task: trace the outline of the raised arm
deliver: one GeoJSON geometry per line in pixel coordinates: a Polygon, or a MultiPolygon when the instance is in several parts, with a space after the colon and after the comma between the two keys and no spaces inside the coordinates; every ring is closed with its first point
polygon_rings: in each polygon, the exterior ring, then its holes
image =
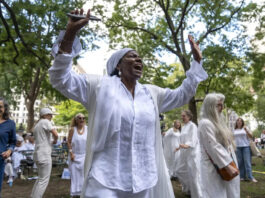
{"type": "MultiPolygon", "coordinates": [[[[67,25],[66,31],[61,31],[52,49],[52,54],[55,59],[53,65],[49,70],[50,81],[53,87],[55,88],[65,96],[68,98],[75,100],[81,103],[87,107],[89,102],[89,98],[93,93],[100,80],[100,77],[93,75],[78,75],[71,69],[72,65],[72,61],[73,57],[77,56],[81,50],[81,44],[79,40],[76,36],[77,32],[88,23],[90,12],[89,10],[85,19],[81,19],[77,21],[70,18],[67,25]]],[[[79,14],[83,14],[83,10],[80,11],[76,10],[71,13],[79,14]]]]}
{"type": "Polygon", "coordinates": [[[195,95],[198,84],[202,81],[208,78],[208,76],[202,66],[202,55],[198,45],[193,39],[191,35],[188,36],[191,47],[194,60],[191,65],[190,69],[186,72],[186,79],[182,82],[181,86],[173,90],[169,89],[166,89],[162,104],[161,105],[160,112],[165,112],[188,103],[191,98],[195,95]]]}

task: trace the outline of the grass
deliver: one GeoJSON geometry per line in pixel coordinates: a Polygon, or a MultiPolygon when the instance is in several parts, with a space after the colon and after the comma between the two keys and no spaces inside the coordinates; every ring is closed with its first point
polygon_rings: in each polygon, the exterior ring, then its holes
{"type": "MultiPolygon", "coordinates": [[[[57,171],[56,168],[53,168],[52,175],[47,189],[43,198],[70,198],[69,193],[70,195],[70,180],[62,180],[57,174],[62,171],[57,171]]],[[[6,183],[6,178],[3,183],[2,192],[2,197],[7,198],[23,198],[30,197],[30,194],[35,181],[31,181],[16,179],[12,187],[9,187],[6,183]]],[[[241,198],[265,198],[265,174],[257,173],[253,172],[254,177],[258,180],[258,183],[255,183],[247,181],[241,181],[241,198]]],[[[262,158],[253,157],[253,163],[256,164],[252,167],[253,171],[265,172],[265,166],[264,162],[265,158],[261,159],[262,158]]],[[[174,188],[175,196],[177,198],[188,198],[185,194],[181,192],[181,187],[178,181],[173,181],[172,184],[174,188]]],[[[265,154],[264,151],[263,155],[265,154]]]]}

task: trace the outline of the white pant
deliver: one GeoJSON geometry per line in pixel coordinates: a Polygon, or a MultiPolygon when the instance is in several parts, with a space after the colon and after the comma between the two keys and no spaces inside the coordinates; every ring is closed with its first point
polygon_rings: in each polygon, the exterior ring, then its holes
{"type": "Polygon", "coordinates": [[[90,176],[86,179],[88,179],[86,188],[85,189],[85,198],[149,198],[149,189],[142,191],[138,193],[134,193],[126,191],[117,190],[108,188],[99,183],[94,177],[90,176]]]}
{"type": "Polygon", "coordinates": [[[50,177],[52,166],[52,162],[51,158],[47,158],[46,160],[38,161],[36,161],[36,163],[38,170],[38,178],[35,183],[32,191],[31,196],[33,198],[42,198],[43,195],[48,185],[50,177]]]}

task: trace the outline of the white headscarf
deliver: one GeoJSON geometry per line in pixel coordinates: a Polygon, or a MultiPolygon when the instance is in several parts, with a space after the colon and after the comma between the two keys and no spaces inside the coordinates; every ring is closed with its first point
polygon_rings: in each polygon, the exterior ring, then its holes
{"type": "Polygon", "coordinates": [[[131,48],[124,48],[112,54],[112,56],[108,59],[107,64],[107,74],[110,76],[117,66],[117,65],[122,58],[127,52],[135,50],[131,48]]]}
{"type": "Polygon", "coordinates": [[[134,50],[130,48],[125,48],[116,52],[111,56],[107,62],[107,72],[109,76],[104,77],[101,83],[97,101],[96,106],[96,110],[94,122],[94,127],[93,131],[95,132],[92,148],[94,152],[97,152],[103,150],[106,142],[114,133],[116,131],[120,129],[121,121],[121,115],[119,109],[119,102],[117,98],[119,88],[120,84],[120,78],[115,75],[115,76],[110,77],[111,74],[115,69],[118,63],[123,56],[128,52],[134,50]]]}

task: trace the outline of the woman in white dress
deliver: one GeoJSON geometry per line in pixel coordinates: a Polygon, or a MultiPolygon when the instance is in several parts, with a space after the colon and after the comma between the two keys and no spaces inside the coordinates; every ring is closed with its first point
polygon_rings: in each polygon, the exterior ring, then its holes
{"type": "Polygon", "coordinates": [[[176,120],[175,122],[174,120],[174,124],[173,128],[171,128],[164,134],[163,143],[164,154],[167,167],[169,171],[169,175],[172,177],[175,177],[176,175],[176,163],[178,162],[179,158],[179,150],[176,149],[179,148],[180,137],[181,125],[180,121],[176,120]]]}
{"type": "Polygon", "coordinates": [[[199,142],[197,132],[197,127],[192,121],[192,113],[188,110],[184,110],[181,115],[184,123],[182,127],[180,138],[180,147],[176,150],[180,150],[179,161],[177,169],[177,176],[182,185],[182,189],[184,193],[191,194],[191,198],[202,198],[202,193],[200,183],[200,153],[199,142]]]}
{"type": "Polygon", "coordinates": [[[239,171],[229,164],[234,160],[237,165],[237,161],[234,150],[233,134],[228,128],[225,122],[224,117],[222,114],[224,100],[225,98],[223,94],[212,93],[208,94],[204,100],[201,110],[201,121],[200,119],[198,130],[201,148],[201,165],[202,189],[204,198],[240,198],[240,183],[239,176],[234,177],[231,181],[227,181],[223,180],[219,174],[218,174],[214,164],[219,168],[225,168],[232,175],[237,175],[239,171]]]}
{"type": "MultiPolygon", "coordinates": [[[[181,86],[176,89],[165,89],[152,85],[144,85],[138,82],[142,74],[144,65],[138,52],[130,48],[125,48],[117,51],[111,56],[107,62],[107,72],[108,76],[86,75],[79,75],[71,70],[72,61],[73,57],[77,55],[81,49],[81,45],[77,37],[75,37],[77,32],[88,23],[90,16],[89,10],[85,19],[75,20],[70,18],[65,32],[61,32],[53,48],[52,53],[55,57],[53,65],[49,70],[50,81],[53,86],[67,97],[81,102],[89,112],[88,133],[86,152],[85,169],[85,178],[81,196],[87,198],[122,198],[126,197],[135,198],[173,198],[174,194],[164,158],[162,145],[159,114],[170,110],[188,103],[192,96],[194,96],[197,87],[200,81],[204,80],[208,77],[201,64],[201,53],[196,42],[189,35],[189,39],[195,60],[191,65],[190,70],[185,73],[187,77],[183,82],[181,86]]],[[[73,14],[83,14],[83,10],[74,10],[73,14]]]]}
{"type": "Polygon", "coordinates": [[[78,197],[81,195],[81,191],[83,186],[84,178],[84,166],[86,150],[87,131],[87,127],[85,124],[85,117],[82,113],[78,113],[72,120],[71,124],[71,128],[68,135],[69,160],[69,170],[71,174],[71,186],[70,193],[72,197],[78,197]]]}

